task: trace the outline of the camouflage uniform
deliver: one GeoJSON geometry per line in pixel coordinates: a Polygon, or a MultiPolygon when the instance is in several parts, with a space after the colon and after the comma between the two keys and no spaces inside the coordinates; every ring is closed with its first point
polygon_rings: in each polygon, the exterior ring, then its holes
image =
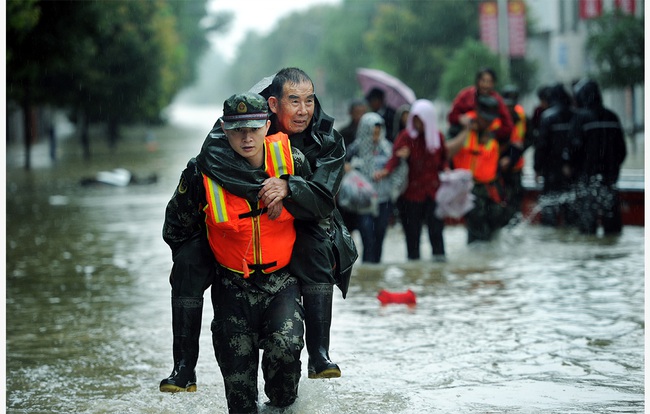
{"type": "Polygon", "coordinates": [[[262,365],[266,393],[270,405],[284,407],[292,404],[296,400],[301,371],[300,355],[304,345],[304,311],[300,301],[299,281],[284,268],[269,274],[254,271],[248,280],[221,267],[219,280],[212,288],[212,299],[215,317],[212,323],[213,341],[215,352],[224,380],[229,413],[257,413],[259,349],[263,350],[262,365]]]}
{"type": "MultiPolygon", "coordinates": [[[[265,383],[265,392],[272,406],[289,406],[296,399],[301,370],[300,354],[304,345],[304,310],[300,300],[300,287],[297,278],[290,273],[287,267],[270,274],[260,274],[253,272],[248,280],[218,265],[210,249],[206,235],[204,207],[207,203],[202,174],[195,159],[191,159],[182,174],[177,188],[167,207],[163,235],[164,240],[171,246],[174,263],[170,280],[172,287],[172,322],[174,326],[174,367],[171,377],[162,381],[195,384],[194,367],[198,358],[198,346],[204,291],[212,284],[212,299],[215,318],[212,324],[213,343],[217,360],[224,378],[229,411],[239,413],[257,412],[257,378],[259,359],[259,352],[244,353],[251,349],[261,349],[265,352],[262,361],[265,383]]],[[[309,174],[309,166],[301,152],[293,148],[295,170],[296,174],[309,174]]]]}
{"type": "MultiPolygon", "coordinates": [[[[323,111],[316,97],[313,116],[309,125],[304,131],[289,135],[292,147],[298,149],[303,153],[312,173],[308,175],[297,174],[281,177],[287,180],[289,194],[283,200],[283,206],[295,217],[296,239],[291,257],[290,272],[300,279],[305,312],[306,344],[308,355],[308,378],[332,378],[341,376],[340,368],[329,358],[329,346],[333,299],[333,285],[338,285],[345,299],[353,266],[358,254],[352,238],[344,224],[335,202],[344,171],[345,149],[342,136],[333,128],[334,120],[323,111]]],[[[252,202],[257,201],[259,192],[267,175],[261,170],[251,170],[240,160],[222,156],[230,150],[225,142],[220,138],[223,134],[220,125],[215,124],[205,141],[197,158],[197,162],[202,171],[229,192],[252,202]]],[[[292,69],[282,70],[272,77],[264,79],[251,89],[268,99],[271,93],[271,79],[283,78],[287,72],[296,71],[292,69]]],[[[271,126],[267,135],[280,132],[277,114],[270,114],[271,126]]],[[[295,82],[287,76],[285,81],[295,82]]]]}

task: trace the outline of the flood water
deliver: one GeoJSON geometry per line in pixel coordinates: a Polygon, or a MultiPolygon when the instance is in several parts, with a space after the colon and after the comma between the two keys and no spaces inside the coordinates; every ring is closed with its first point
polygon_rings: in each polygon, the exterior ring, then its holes
{"type": "MultiPolygon", "coordinates": [[[[524,224],[504,230],[498,239],[486,245],[468,246],[463,226],[448,226],[444,233],[449,262],[443,264],[430,262],[425,238],[420,262],[406,262],[404,238],[398,225],[388,232],[382,265],[356,265],[347,300],[336,291],[330,356],[342,367],[343,377],[331,380],[308,380],[305,350],[298,402],[287,412],[296,414],[421,413],[639,413],[644,411],[644,228],[626,226],[620,238],[584,237],[573,232],[524,224]],[[376,297],[380,288],[397,292],[411,289],[417,294],[417,306],[393,305],[382,307],[376,297]]],[[[59,162],[53,166],[36,147],[31,173],[20,168],[20,150],[7,149],[6,317],[6,409],[11,413],[226,413],[222,379],[212,352],[210,336],[211,305],[206,294],[196,393],[172,395],[158,392],[158,384],[171,370],[170,250],[160,237],[165,208],[187,159],[196,154],[212,122],[193,124],[181,116],[174,127],[155,129],[158,147],[147,150],[144,130],[135,134],[112,155],[96,142],[94,163],[83,162],[72,143],[61,144],[59,162]],[[158,174],[157,184],[123,187],[79,185],[80,179],[115,167],[127,167],[139,175],[158,174]]]]}

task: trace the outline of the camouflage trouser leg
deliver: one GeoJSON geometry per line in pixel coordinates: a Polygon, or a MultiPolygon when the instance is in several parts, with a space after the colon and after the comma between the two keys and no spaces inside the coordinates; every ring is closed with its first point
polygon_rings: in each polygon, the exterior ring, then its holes
{"type": "Polygon", "coordinates": [[[212,298],[215,303],[215,318],[212,323],[213,341],[216,357],[224,379],[226,396],[230,413],[257,413],[257,404],[258,394],[257,379],[259,356],[259,349],[263,350],[262,366],[265,382],[265,392],[272,405],[281,407],[290,405],[295,401],[301,372],[300,354],[304,344],[304,316],[300,301],[300,293],[298,284],[289,286],[274,295],[258,292],[251,292],[232,284],[218,286],[212,298]]]}

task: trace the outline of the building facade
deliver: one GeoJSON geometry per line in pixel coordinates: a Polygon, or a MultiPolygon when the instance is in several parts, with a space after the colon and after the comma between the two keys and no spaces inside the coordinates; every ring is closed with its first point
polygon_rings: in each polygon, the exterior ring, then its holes
{"type": "MultiPolygon", "coordinates": [[[[538,67],[536,84],[540,85],[559,82],[564,83],[569,91],[573,82],[597,70],[586,49],[586,45],[590,20],[603,14],[619,9],[626,13],[632,13],[640,17],[644,17],[644,0],[526,0],[528,16],[533,25],[533,32],[528,35],[526,58],[536,62],[538,67]]],[[[644,127],[644,85],[639,85],[634,88],[602,90],[605,105],[617,112],[627,131],[632,132],[644,127]]],[[[528,107],[536,103],[536,95],[526,97],[524,104],[528,107]]]]}

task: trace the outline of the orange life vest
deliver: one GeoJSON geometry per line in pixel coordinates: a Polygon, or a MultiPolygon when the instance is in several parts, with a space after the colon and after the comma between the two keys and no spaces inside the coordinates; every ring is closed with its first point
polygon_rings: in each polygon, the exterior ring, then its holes
{"type": "MultiPolygon", "coordinates": [[[[203,180],[207,198],[207,204],[205,208],[208,238],[211,249],[220,265],[248,277],[249,271],[253,272],[258,270],[264,273],[271,273],[289,264],[296,235],[293,223],[294,217],[284,208],[278,218],[270,220],[262,202],[252,203],[227,191],[204,173],[203,180]]],[[[294,170],[293,158],[290,144],[287,134],[279,133],[265,137],[265,171],[272,177],[278,177],[285,174],[293,174],[294,170]]]]}
{"type": "Polygon", "coordinates": [[[496,139],[491,138],[484,144],[479,143],[479,136],[477,131],[471,130],[468,135],[463,146],[460,150],[453,158],[453,163],[455,168],[466,169],[472,171],[474,180],[479,183],[492,183],[497,177],[497,173],[499,154],[499,145],[496,139]]]}
{"type": "MultiPolygon", "coordinates": [[[[511,136],[510,142],[520,148],[523,148],[526,131],[526,114],[524,109],[521,105],[517,104],[514,109],[520,119],[515,123],[512,131],[511,136]]],[[[516,165],[513,167],[513,171],[521,171],[524,165],[524,159],[523,154],[519,159],[516,165]]]]}

